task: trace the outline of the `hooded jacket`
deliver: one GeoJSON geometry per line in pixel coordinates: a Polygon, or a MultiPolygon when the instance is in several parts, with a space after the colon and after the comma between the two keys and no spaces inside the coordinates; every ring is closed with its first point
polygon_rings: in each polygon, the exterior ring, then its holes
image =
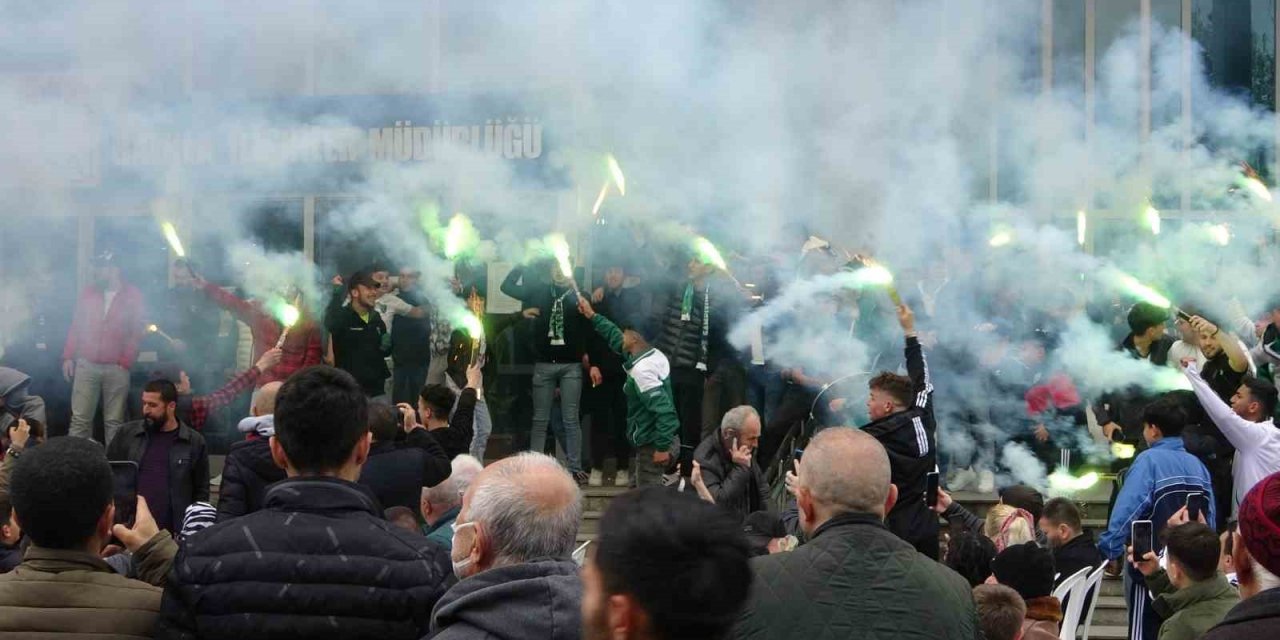
{"type": "Polygon", "coordinates": [[[928,473],[936,470],[936,425],[932,400],[933,388],[923,350],[917,338],[912,336],[906,338],[904,351],[908,376],[912,383],[914,395],[908,408],[867,424],[861,430],[877,439],[885,448],[890,461],[892,483],[898,487],[898,500],[884,520],[888,529],[910,543],[927,556],[936,559],[938,555],[938,518],[925,501],[928,473]]]}
{"type": "Polygon", "coordinates": [[[581,636],[581,614],[582,586],[577,565],[570,560],[548,558],[519,564],[493,568],[459,581],[440,600],[432,614],[432,640],[578,640],[581,636]]]}
{"type": "Polygon", "coordinates": [[[297,477],[277,483],[268,490],[264,509],[217,525],[183,541],[166,586],[156,637],[162,639],[234,640],[328,638],[383,640],[416,640],[428,631],[430,611],[442,593],[450,572],[448,555],[439,545],[387,523],[373,497],[361,485],[328,477],[297,477]]]}
{"type": "Polygon", "coordinates": [[[36,420],[47,425],[45,405],[44,400],[39,396],[30,395],[26,393],[32,381],[28,375],[18,370],[6,367],[0,367],[0,398],[4,399],[6,410],[0,412],[0,434],[7,434],[8,427],[16,421],[7,409],[13,409],[19,412],[23,419],[30,420],[36,420]]]}

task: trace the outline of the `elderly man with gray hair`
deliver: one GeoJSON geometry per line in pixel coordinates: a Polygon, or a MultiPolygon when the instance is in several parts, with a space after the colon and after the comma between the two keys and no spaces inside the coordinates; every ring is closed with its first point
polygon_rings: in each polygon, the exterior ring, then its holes
{"type": "Polygon", "coordinates": [[[813,437],[794,476],[788,476],[788,488],[795,494],[801,526],[809,541],[792,552],[753,558],[753,592],[733,634],[735,638],[757,640],[805,639],[810,640],[889,637],[940,640],[974,640],[980,636],[974,602],[967,582],[957,574],[920,553],[887,529],[883,519],[898,499],[897,489],[890,482],[890,462],[884,447],[871,435],[850,428],[832,427],[813,437]]]}
{"type": "Polygon", "coordinates": [[[768,509],[768,486],[763,473],[753,456],[758,446],[761,432],[761,420],[755,409],[747,404],[730,409],[722,419],[720,429],[703,440],[694,452],[694,459],[700,470],[702,479],[716,504],[731,513],[741,522],[751,513],[768,509]]]}
{"type": "Polygon", "coordinates": [[[462,498],[462,507],[453,526],[452,552],[453,570],[459,581],[439,601],[433,611],[430,637],[439,640],[551,640],[580,638],[582,585],[578,566],[571,559],[582,514],[581,493],[573,477],[553,458],[540,453],[526,452],[490,464],[476,476],[462,498]]]}
{"type": "Polygon", "coordinates": [[[478,474],[483,470],[483,464],[476,458],[467,454],[460,454],[451,461],[451,472],[448,478],[433,486],[421,488],[420,512],[425,523],[422,527],[422,531],[427,538],[440,544],[446,549],[451,549],[453,525],[461,509],[462,497],[478,474]]]}

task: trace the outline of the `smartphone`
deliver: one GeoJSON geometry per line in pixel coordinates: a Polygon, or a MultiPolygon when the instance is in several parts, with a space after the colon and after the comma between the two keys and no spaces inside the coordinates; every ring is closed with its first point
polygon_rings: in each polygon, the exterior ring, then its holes
{"type": "Polygon", "coordinates": [[[927,473],[926,480],[926,488],[924,497],[927,505],[931,508],[937,505],[938,501],[938,494],[940,487],[940,477],[939,472],[936,471],[927,473]]]}
{"type": "Polygon", "coordinates": [[[1133,549],[1133,558],[1138,559],[1144,558],[1146,554],[1154,551],[1154,531],[1152,521],[1148,520],[1137,520],[1131,523],[1131,542],[1133,549]]]}
{"type": "Polygon", "coordinates": [[[794,458],[797,462],[801,460],[804,450],[805,449],[799,448],[795,448],[794,451],[794,458]]]}
{"type": "Polygon", "coordinates": [[[112,472],[113,486],[113,501],[115,508],[115,514],[114,523],[123,525],[130,528],[134,526],[136,517],[137,494],[137,485],[139,469],[138,464],[131,461],[111,461],[109,464],[112,472]]]}
{"type": "Polygon", "coordinates": [[[692,475],[694,446],[682,444],[680,446],[679,462],[680,474],[683,478],[688,478],[692,475]]]}
{"type": "Polygon", "coordinates": [[[1189,520],[1196,523],[1203,515],[1207,520],[1207,515],[1209,504],[1207,494],[1200,492],[1188,493],[1186,504],[1189,520]]]}
{"type": "Polygon", "coordinates": [[[1190,322],[1192,316],[1184,311],[1180,309],[1175,308],[1177,318],[1181,320],[1186,322],[1190,322]]]}

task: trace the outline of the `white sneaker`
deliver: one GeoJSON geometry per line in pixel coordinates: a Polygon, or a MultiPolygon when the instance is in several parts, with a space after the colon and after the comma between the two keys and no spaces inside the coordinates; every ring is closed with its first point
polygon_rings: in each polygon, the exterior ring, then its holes
{"type": "Polygon", "coordinates": [[[590,473],[588,483],[589,486],[598,487],[602,486],[603,482],[603,475],[601,471],[597,469],[593,469],[590,473]]]}
{"type": "Polygon", "coordinates": [[[995,482],[994,473],[990,470],[984,469],[978,473],[977,490],[981,493],[987,494],[994,493],[995,487],[995,482]]]}
{"type": "Polygon", "coordinates": [[[680,479],[679,473],[671,473],[663,474],[662,485],[665,486],[675,486],[680,479]]]}
{"type": "Polygon", "coordinates": [[[630,487],[630,480],[628,471],[624,470],[619,470],[616,474],[614,485],[618,487],[630,487]]]}

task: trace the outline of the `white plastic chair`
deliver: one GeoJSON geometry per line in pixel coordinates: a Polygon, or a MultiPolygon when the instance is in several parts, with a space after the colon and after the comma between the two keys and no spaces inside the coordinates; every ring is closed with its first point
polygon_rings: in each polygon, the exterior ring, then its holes
{"type": "Polygon", "coordinates": [[[1105,561],[1094,570],[1084,583],[1082,594],[1088,595],[1089,602],[1084,605],[1087,610],[1081,630],[1081,640],[1088,640],[1092,620],[1096,606],[1102,592],[1101,583],[1104,577],[1104,570],[1106,563],[1105,561]]]}
{"type": "Polygon", "coordinates": [[[1080,604],[1083,599],[1078,588],[1087,581],[1091,569],[1086,567],[1067,578],[1053,591],[1052,596],[1060,601],[1068,601],[1068,608],[1065,612],[1060,628],[1060,640],[1074,640],[1076,627],[1079,621],[1080,611],[1080,604]]]}

